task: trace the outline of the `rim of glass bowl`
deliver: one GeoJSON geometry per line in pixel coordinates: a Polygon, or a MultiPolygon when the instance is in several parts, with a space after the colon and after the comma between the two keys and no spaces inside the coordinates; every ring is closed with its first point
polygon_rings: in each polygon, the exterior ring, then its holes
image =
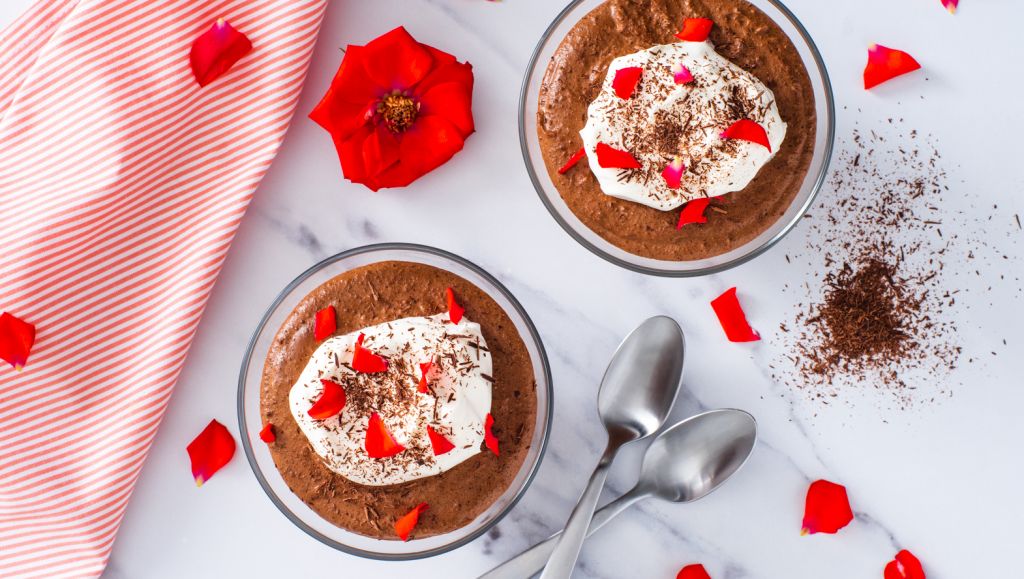
{"type": "MultiPolygon", "coordinates": [[[[325,259],[306,270],[281,291],[263,316],[249,341],[239,376],[237,407],[241,441],[249,464],[259,483],[270,500],[293,524],[320,542],[346,553],[370,559],[399,561],[427,558],[452,551],[478,538],[492,528],[512,510],[526,492],[535,478],[546,451],[552,423],[553,387],[548,357],[536,327],[523,307],[508,289],[489,273],[472,262],[449,252],[432,247],[405,243],[383,243],[350,249],[325,259]],[[253,440],[262,423],[254,430],[250,428],[246,413],[247,383],[255,394],[255,417],[260,418],[259,396],[265,350],[253,357],[262,337],[271,341],[279,329],[267,325],[286,301],[290,312],[296,303],[308,294],[308,289],[297,296],[291,295],[313,276],[336,264],[374,255],[385,256],[352,267],[393,259],[413,261],[436,266],[441,262],[451,267],[450,272],[461,276],[474,275],[491,287],[480,287],[498,301],[507,312],[527,345],[534,367],[534,376],[538,383],[538,418],[531,447],[537,449],[524,462],[512,484],[500,498],[470,524],[445,534],[406,542],[375,539],[354,533],[329,523],[308,507],[281,482],[284,491],[290,495],[283,499],[264,474],[265,466],[272,470],[272,476],[281,477],[267,451],[267,464],[261,464],[255,453],[253,440]],[[307,510],[304,515],[313,517],[311,523],[286,504],[286,499],[292,499],[307,510]],[[346,543],[345,539],[349,540],[398,550],[385,552],[362,546],[357,547],[346,543]],[[417,256],[435,258],[433,262],[416,260],[417,256]],[[490,511],[507,500],[495,513],[490,511]],[[329,536],[336,529],[337,535],[329,536]]],[[[344,267],[332,276],[352,269],[344,267]]],[[[470,282],[480,286],[477,280],[470,282]]]]}
{"type": "MultiPolygon", "coordinates": [[[[668,277],[692,277],[713,274],[741,265],[761,255],[788,234],[803,217],[817,196],[825,180],[833,152],[835,133],[835,103],[830,78],[819,50],[805,27],[783,3],[777,0],[747,0],[759,9],[771,6],[798,32],[799,39],[784,28],[790,38],[794,41],[811,78],[819,120],[815,138],[815,149],[810,168],[799,193],[787,211],[777,222],[753,239],[741,246],[721,255],[694,261],[670,261],[653,259],[629,253],[604,239],[581,222],[564,203],[558,190],[550,178],[538,145],[535,155],[530,146],[537,143],[536,124],[537,98],[541,81],[548,65],[548,57],[541,62],[541,55],[550,47],[552,51],[560,44],[564,35],[554,40],[553,36],[564,23],[573,18],[572,25],[606,0],[573,0],[558,15],[545,31],[530,58],[521,88],[519,107],[519,127],[521,151],[532,183],[542,202],[558,224],[575,240],[594,254],[625,269],[644,274],[668,277]],[[528,132],[527,114],[529,110],[534,119],[528,132]],[[806,59],[809,53],[814,66],[806,59]],[[817,77],[813,76],[812,68],[817,71],[817,77]]],[[[767,15],[781,25],[772,13],[767,15]]]]}

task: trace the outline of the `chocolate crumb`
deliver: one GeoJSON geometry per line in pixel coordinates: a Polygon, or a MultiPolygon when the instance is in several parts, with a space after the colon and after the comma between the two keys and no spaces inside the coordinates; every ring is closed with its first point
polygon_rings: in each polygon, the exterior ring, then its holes
{"type": "Polygon", "coordinates": [[[822,273],[815,283],[802,284],[807,294],[790,322],[780,325],[786,353],[777,360],[775,378],[825,404],[851,388],[871,388],[887,393],[900,409],[935,398],[935,391],[951,396],[949,382],[943,379],[956,368],[962,350],[957,341],[957,327],[950,317],[958,289],[949,287],[950,275],[946,269],[947,251],[960,240],[959,232],[943,237],[938,227],[943,223],[943,194],[948,191],[946,173],[939,162],[941,156],[933,143],[914,132],[887,137],[855,129],[837,157],[836,169],[822,194],[829,200],[821,208],[824,218],[810,222],[807,251],[792,256],[805,259],[822,273]]]}

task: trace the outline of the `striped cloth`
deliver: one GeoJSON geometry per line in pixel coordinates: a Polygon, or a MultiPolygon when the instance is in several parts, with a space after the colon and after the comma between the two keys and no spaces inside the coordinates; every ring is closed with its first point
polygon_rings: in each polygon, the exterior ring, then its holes
{"type": "Polygon", "coordinates": [[[95,577],[102,572],[127,502],[170,395],[210,291],[243,213],[283,138],[299,94],[327,0],[42,0],[0,35],[0,308],[38,326],[37,342],[23,373],[0,367],[0,577],[95,577]],[[201,90],[192,76],[188,58],[192,42],[221,16],[250,38],[255,49],[223,77],[201,90]]]}

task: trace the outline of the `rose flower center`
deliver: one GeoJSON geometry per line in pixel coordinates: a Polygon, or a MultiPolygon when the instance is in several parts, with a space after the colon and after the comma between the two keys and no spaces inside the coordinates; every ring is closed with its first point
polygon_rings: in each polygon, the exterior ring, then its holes
{"type": "Polygon", "coordinates": [[[377,105],[377,111],[383,118],[386,125],[392,132],[399,133],[403,132],[411,126],[417,117],[419,110],[419,105],[411,98],[402,94],[394,93],[383,98],[377,105]]]}

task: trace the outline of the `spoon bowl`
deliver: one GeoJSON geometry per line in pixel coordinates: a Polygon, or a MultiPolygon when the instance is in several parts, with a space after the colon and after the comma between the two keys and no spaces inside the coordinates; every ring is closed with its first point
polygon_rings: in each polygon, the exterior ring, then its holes
{"type": "Polygon", "coordinates": [[[652,434],[664,424],[676,397],[684,360],[685,346],[683,333],[675,320],[665,316],[657,316],[647,320],[631,332],[618,348],[604,375],[598,397],[598,407],[602,421],[613,438],[617,437],[623,442],[644,438],[652,434]]]}
{"type": "Polygon", "coordinates": [[[750,414],[739,410],[723,409],[706,412],[677,423],[658,436],[646,451],[637,492],[673,502],[691,502],[707,496],[740,469],[752,452],[756,441],[756,422],[750,414]]]}

